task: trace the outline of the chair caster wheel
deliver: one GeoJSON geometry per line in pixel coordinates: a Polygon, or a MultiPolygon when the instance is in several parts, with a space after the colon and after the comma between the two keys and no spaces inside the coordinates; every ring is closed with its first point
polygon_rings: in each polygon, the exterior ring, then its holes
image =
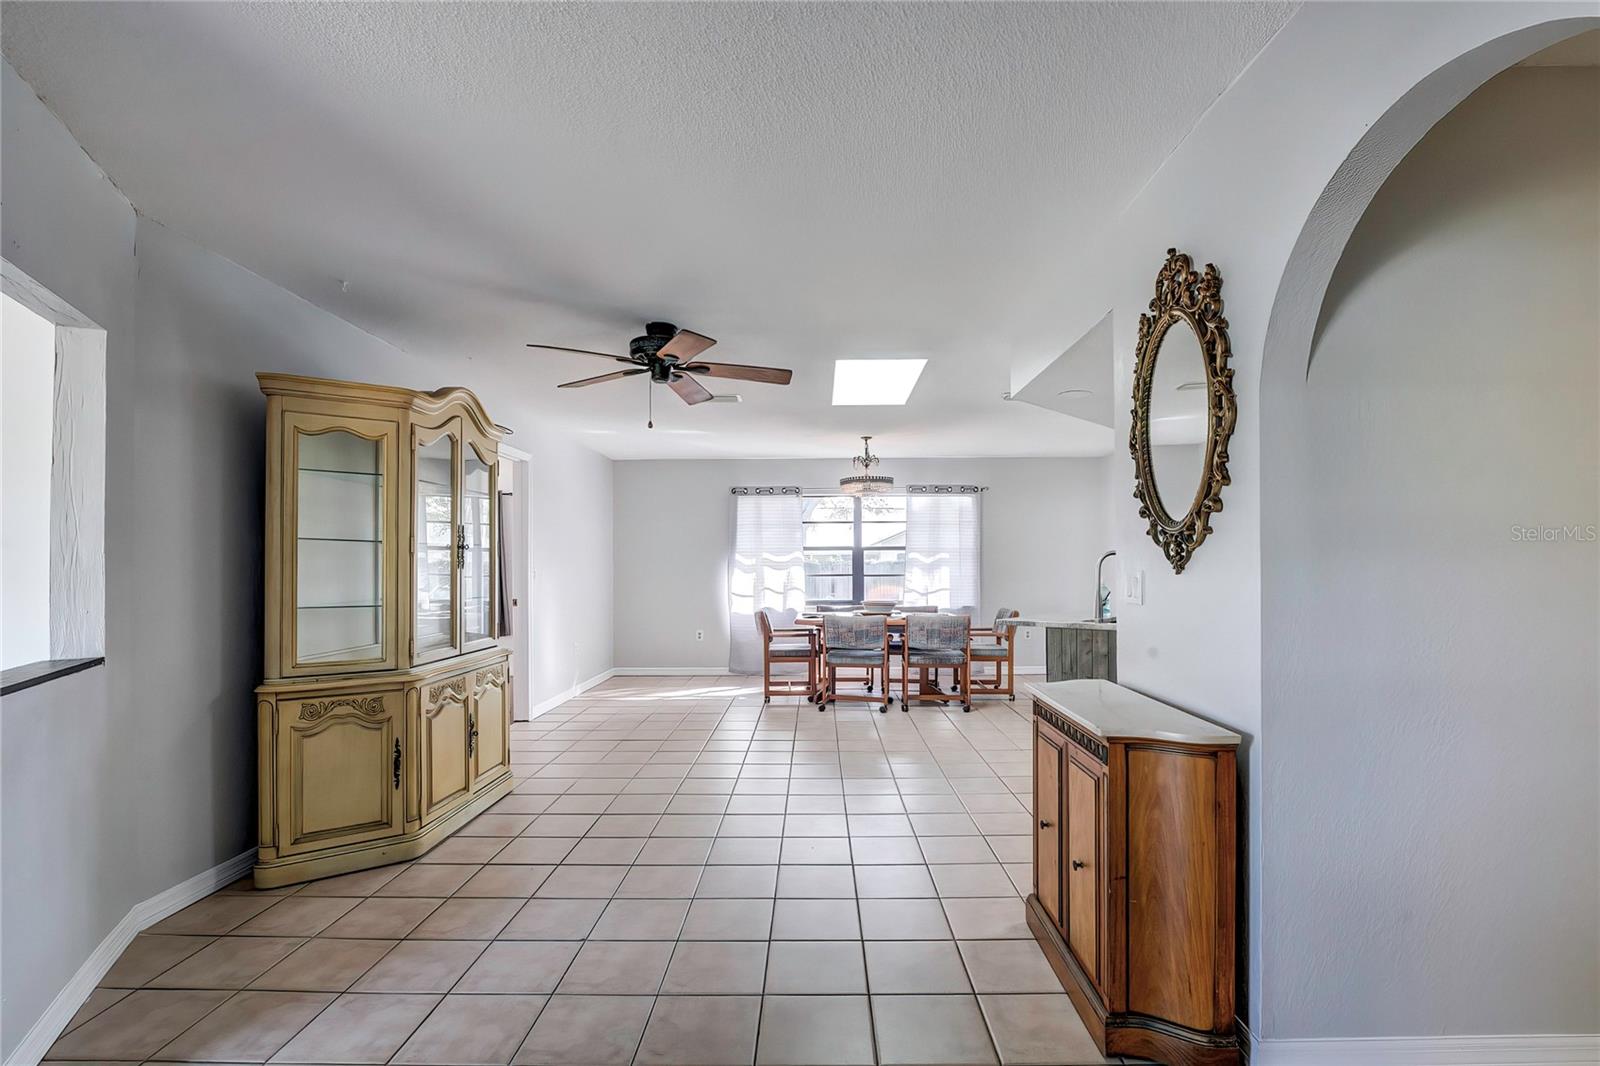
{"type": "Polygon", "coordinates": [[[885,704],[880,707],[880,713],[887,713],[889,705],[885,704]]]}
{"type": "Polygon", "coordinates": [[[972,706],[970,703],[963,705],[963,709],[964,713],[970,713],[972,710],[972,706]]]}

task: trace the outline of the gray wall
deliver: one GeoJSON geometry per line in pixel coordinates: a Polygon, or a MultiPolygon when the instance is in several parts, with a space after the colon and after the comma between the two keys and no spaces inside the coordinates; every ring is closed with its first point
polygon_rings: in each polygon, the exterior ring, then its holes
{"type": "MultiPolygon", "coordinates": [[[[107,660],[105,666],[8,697],[0,711],[3,789],[0,866],[4,1001],[0,1051],[7,1055],[92,950],[134,905],[250,848],[255,796],[253,689],[261,674],[261,554],[264,401],[252,375],[264,369],[422,387],[474,383],[470,366],[399,351],[136,214],[8,65],[3,71],[3,256],[107,329],[107,660]]],[[[610,666],[611,461],[539,429],[486,393],[490,410],[518,431],[514,443],[534,455],[533,557],[533,696],[536,701],[610,666]]]]}
{"type": "MultiPolygon", "coordinates": [[[[132,817],[126,803],[163,786],[151,769],[168,763],[141,764],[134,756],[144,745],[140,716],[108,694],[128,683],[130,662],[122,657],[113,663],[0,700],[0,988],[0,1053],[7,1054],[96,944],[133,904],[211,864],[208,841],[199,845],[209,860],[190,864],[163,855],[153,862],[132,845],[141,833],[166,833],[160,825],[132,817]]],[[[0,254],[107,330],[107,359],[112,391],[135,361],[135,216],[131,207],[7,64],[0,64],[0,254]]],[[[127,589],[125,540],[108,510],[108,578],[114,589],[127,589]]],[[[108,642],[127,650],[133,637],[127,612],[113,612],[108,619],[108,642]]],[[[181,804],[166,814],[181,833],[203,823],[181,804]]]]}
{"type": "MultiPolygon", "coordinates": [[[[615,661],[617,666],[726,669],[728,662],[727,561],[732,548],[732,485],[797,485],[803,488],[827,488],[851,468],[847,457],[836,460],[780,460],[620,461],[615,464],[615,661]],[[695,641],[695,630],[704,630],[704,642],[695,641]]],[[[1091,615],[1095,560],[1110,544],[1103,459],[885,459],[881,469],[902,485],[921,483],[971,483],[989,486],[982,503],[982,607],[987,615],[1005,605],[1036,616],[1086,618],[1091,615]]],[[[1018,652],[1018,666],[1043,668],[1043,639],[1041,630],[1025,630],[1018,652]]]]}
{"type": "Polygon", "coordinates": [[[1491,81],[1436,126],[1392,175],[1355,231],[1329,291],[1308,379],[1275,387],[1262,398],[1301,431],[1271,463],[1263,530],[1264,869],[1265,1026],[1276,1037],[1600,1032],[1600,875],[1597,871],[1600,547],[1593,540],[1521,541],[1514,527],[1600,523],[1600,328],[1595,269],[1600,246],[1600,70],[1518,68],[1491,81]]]}

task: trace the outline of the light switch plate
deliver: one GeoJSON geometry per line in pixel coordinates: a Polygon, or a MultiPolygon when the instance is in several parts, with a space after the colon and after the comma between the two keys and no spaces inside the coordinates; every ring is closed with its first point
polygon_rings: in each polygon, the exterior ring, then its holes
{"type": "Polygon", "coordinates": [[[1123,602],[1135,605],[1144,605],[1144,584],[1145,572],[1141,569],[1133,569],[1125,574],[1123,602]]]}

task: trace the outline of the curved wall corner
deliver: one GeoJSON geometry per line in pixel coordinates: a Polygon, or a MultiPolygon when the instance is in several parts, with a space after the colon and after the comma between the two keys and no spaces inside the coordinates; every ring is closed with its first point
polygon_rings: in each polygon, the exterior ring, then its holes
{"type": "Polygon", "coordinates": [[[1599,859],[1593,829],[1599,683],[1593,653],[1600,636],[1600,549],[1580,537],[1538,542],[1518,531],[1539,525],[1592,529],[1600,504],[1600,325],[1592,270],[1600,249],[1600,71],[1589,68],[1506,69],[1555,42],[1600,25],[1593,17],[1553,19],[1498,35],[1441,65],[1376,119],[1318,195],[1284,270],[1268,327],[1261,375],[1262,875],[1260,1030],[1272,1043],[1494,1033],[1526,1051],[1550,1036],[1600,1032],[1599,859]]]}

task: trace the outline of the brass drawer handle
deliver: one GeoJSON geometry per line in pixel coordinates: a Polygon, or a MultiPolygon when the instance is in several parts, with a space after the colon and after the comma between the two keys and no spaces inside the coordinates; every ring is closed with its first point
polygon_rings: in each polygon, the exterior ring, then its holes
{"type": "Polygon", "coordinates": [[[1072,870],[1080,870],[1086,868],[1087,864],[1080,860],[1073,859],[1071,863],[1072,870]]]}
{"type": "Polygon", "coordinates": [[[470,755],[475,752],[476,745],[479,734],[474,713],[468,715],[468,725],[469,729],[468,736],[467,753],[470,755]]]}

